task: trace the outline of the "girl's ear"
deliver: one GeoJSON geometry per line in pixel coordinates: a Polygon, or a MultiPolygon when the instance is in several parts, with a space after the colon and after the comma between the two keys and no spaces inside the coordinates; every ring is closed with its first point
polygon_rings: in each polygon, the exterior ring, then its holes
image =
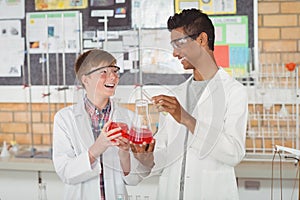
{"type": "Polygon", "coordinates": [[[82,83],[85,87],[88,83],[88,77],[86,75],[82,75],[81,80],[82,83]]]}

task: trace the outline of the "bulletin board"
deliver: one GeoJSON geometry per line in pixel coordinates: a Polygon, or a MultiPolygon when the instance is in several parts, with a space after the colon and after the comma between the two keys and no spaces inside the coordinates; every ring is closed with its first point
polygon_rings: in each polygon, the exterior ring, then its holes
{"type": "MultiPolygon", "coordinates": [[[[50,84],[53,85],[61,84],[64,78],[66,78],[67,85],[74,85],[75,76],[73,68],[75,60],[78,55],[75,53],[65,53],[65,59],[66,66],[65,77],[64,76],[62,67],[56,68],[57,60],[61,61],[63,59],[61,53],[54,53],[49,56],[49,62],[51,67],[50,74],[50,84]]],[[[229,14],[225,16],[248,16],[248,47],[253,49],[254,44],[253,9],[253,1],[245,0],[237,0],[236,3],[236,14],[229,14]]],[[[31,72],[31,85],[43,85],[42,79],[43,75],[43,57],[39,54],[33,54],[30,56],[31,72]]],[[[21,77],[0,77],[0,85],[21,85],[27,81],[27,55],[25,50],[24,55],[25,59],[24,64],[24,70],[22,70],[21,77]]],[[[143,80],[149,80],[149,82],[154,79],[162,79],[161,83],[173,85],[179,84],[182,80],[177,79],[176,75],[168,74],[147,74],[146,77],[143,77],[143,80]]],[[[88,8],[75,10],[82,14],[82,26],[83,30],[95,30],[95,28],[101,28],[101,24],[97,27],[91,26],[88,19],[90,18],[91,11],[89,7],[88,8]]],[[[46,11],[36,11],[34,1],[25,1],[25,13],[44,12],[46,11]]],[[[127,77],[124,76],[122,79],[121,85],[130,84],[134,84],[134,77],[129,76],[127,77]]],[[[25,38],[26,28],[26,19],[21,19],[21,36],[25,38]]],[[[242,22],[245,18],[241,18],[242,22]]],[[[131,26],[127,30],[132,29],[131,26]]],[[[240,62],[237,60],[233,62],[240,62]]],[[[212,17],[219,17],[217,16],[211,16],[212,17]]]]}
{"type": "Polygon", "coordinates": [[[234,73],[234,77],[242,77],[247,75],[249,64],[249,59],[251,58],[249,50],[249,41],[248,20],[248,16],[242,15],[243,16],[216,16],[211,18],[213,23],[215,27],[215,36],[216,34],[215,43],[215,48],[214,53],[217,64],[225,69],[230,74],[234,73]]]}

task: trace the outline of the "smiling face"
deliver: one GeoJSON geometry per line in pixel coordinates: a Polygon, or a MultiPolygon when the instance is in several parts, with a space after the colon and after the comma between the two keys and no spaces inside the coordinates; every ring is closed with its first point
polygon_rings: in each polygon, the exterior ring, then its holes
{"type": "Polygon", "coordinates": [[[82,84],[86,92],[88,99],[94,103],[94,104],[100,108],[103,106],[105,106],[109,98],[115,94],[116,87],[119,82],[119,67],[115,66],[116,60],[110,53],[100,50],[97,49],[86,52],[79,56],[75,64],[75,71],[78,79],[82,84]]]}
{"type": "Polygon", "coordinates": [[[184,69],[193,69],[194,75],[195,80],[200,80],[207,79],[211,78],[214,73],[217,69],[213,53],[214,49],[214,42],[215,38],[214,29],[212,22],[207,15],[200,10],[196,9],[184,9],[181,13],[177,13],[169,17],[167,24],[168,29],[171,33],[171,44],[173,47],[173,56],[179,59],[184,69]],[[213,70],[209,69],[212,68],[213,70]]]}
{"type": "MultiPolygon", "coordinates": [[[[179,59],[184,69],[194,69],[195,61],[199,59],[199,51],[197,50],[200,47],[196,40],[195,40],[185,33],[183,26],[175,29],[174,28],[171,32],[171,43],[173,47],[173,56],[179,59]]],[[[197,37],[199,36],[194,36],[197,37]]]]}
{"type": "Polygon", "coordinates": [[[101,62],[97,67],[91,68],[87,74],[83,75],[82,78],[82,82],[84,83],[86,90],[88,98],[93,102],[96,102],[102,99],[107,99],[115,94],[116,86],[118,85],[119,81],[119,68],[114,65],[116,63],[101,62]],[[91,72],[93,73],[88,73],[91,72]]]}
{"type": "Polygon", "coordinates": [[[173,47],[173,56],[180,60],[181,64],[182,64],[184,69],[193,69],[194,79],[197,80],[205,80],[211,78],[217,69],[217,68],[213,54],[213,51],[209,49],[208,42],[208,35],[204,32],[197,34],[188,35],[183,27],[172,29],[171,34],[171,44],[173,47]]]}

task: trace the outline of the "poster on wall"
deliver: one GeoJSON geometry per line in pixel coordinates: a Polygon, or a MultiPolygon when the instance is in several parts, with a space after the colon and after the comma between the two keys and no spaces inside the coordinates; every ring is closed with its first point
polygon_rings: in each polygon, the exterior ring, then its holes
{"type": "Polygon", "coordinates": [[[24,38],[21,37],[21,21],[19,20],[0,20],[0,61],[1,59],[0,66],[0,77],[20,77],[21,75],[21,68],[24,63],[24,51],[25,53],[24,44],[24,38]]]}
{"type": "Polygon", "coordinates": [[[248,25],[248,16],[222,16],[218,17],[210,17],[215,27],[215,47],[214,54],[218,65],[223,67],[225,70],[231,74],[234,73],[235,77],[241,77],[246,75],[248,70],[249,64],[249,58],[248,25]]]}
{"type": "Polygon", "coordinates": [[[130,29],[131,27],[131,0],[90,0],[90,4],[89,8],[90,16],[88,19],[88,25],[94,27],[95,27],[100,30],[104,30],[105,24],[106,23],[104,19],[106,16],[107,20],[107,24],[108,30],[121,30],[130,29]]]}
{"type": "Polygon", "coordinates": [[[80,28],[79,11],[66,11],[64,12],[43,12],[27,13],[27,20],[26,24],[27,34],[27,45],[30,53],[76,53],[80,51],[80,28]]]}
{"type": "Polygon", "coordinates": [[[175,12],[178,13],[182,11],[184,9],[195,8],[200,9],[204,12],[210,15],[229,14],[236,14],[236,0],[175,0],[174,2],[175,8],[175,12]]]}
{"type": "Polygon", "coordinates": [[[87,0],[49,0],[35,0],[35,10],[57,10],[76,9],[82,9],[87,8],[87,0]]]}
{"type": "Polygon", "coordinates": [[[16,37],[18,38],[5,38],[7,39],[0,38],[1,47],[0,48],[0,61],[1,59],[0,66],[0,77],[21,77],[21,69],[24,63],[24,38],[20,38],[16,37]]]}
{"type": "Polygon", "coordinates": [[[23,19],[25,15],[25,0],[0,0],[0,19],[23,19]]]}
{"type": "Polygon", "coordinates": [[[167,28],[167,22],[168,18],[174,14],[174,5],[173,0],[155,0],[155,4],[153,1],[142,1],[136,0],[134,1],[133,1],[132,22],[132,27],[135,28],[167,28]]]}
{"type": "Polygon", "coordinates": [[[1,39],[21,37],[21,21],[19,20],[0,20],[0,37],[1,39]]]}

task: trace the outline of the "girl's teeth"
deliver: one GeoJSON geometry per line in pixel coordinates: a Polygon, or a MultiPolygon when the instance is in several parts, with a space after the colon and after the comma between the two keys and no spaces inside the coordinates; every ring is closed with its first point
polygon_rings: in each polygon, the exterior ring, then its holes
{"type": "Polygon", "coordinates": [[[114,87],[114,84],[105,84],[105,86],[114,87]]]}

